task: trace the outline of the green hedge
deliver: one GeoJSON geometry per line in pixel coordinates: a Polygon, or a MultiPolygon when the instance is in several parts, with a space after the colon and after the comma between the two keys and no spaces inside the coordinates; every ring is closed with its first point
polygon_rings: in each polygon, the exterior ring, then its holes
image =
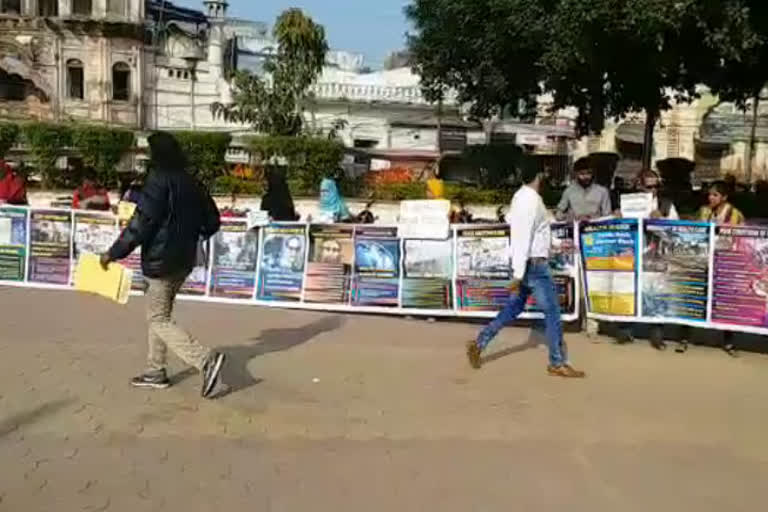
{"type": "Polygon", "coordinates": [[[135,140],[134,132],[123,129],[116,129],[98,126],[86,126],[77,126],[72,129],[72,144],[82,158],[85,166],[93,168],[100,182],[107,187],[115,187],[119,184],[117,168],[124,155],[133,147],[135,140]]]}
{"type": "Polygon", "coordinates": [[[315,195],[318,191],[321,180],[326,177],[336,177],[340,171],[340,165],[344,152],[344,146],[337,141],[307,136],[259,136],[251,138],[248,142],[248,146],[253,155],[259,158],[265,167],[281,165],[286,167],[286,176],[294,192],[298,195],[315,195]]]}
{"type": "Polygon", "coordinates": [[[27,146],[34,167],[39,174],[44,188],[55,186],[60,173],[56,166],[57,159],[65,154],[66,149],[72,146],[72,130],[69,126],[35,122],[21,125],[22,140],[27,146]]]}
{"type": "Polygon", "coordinates": [[[20,131],[18,125],[11,123],[0,123],[0,159],[4,158],[13,145],[17,142],[20,131]]]}

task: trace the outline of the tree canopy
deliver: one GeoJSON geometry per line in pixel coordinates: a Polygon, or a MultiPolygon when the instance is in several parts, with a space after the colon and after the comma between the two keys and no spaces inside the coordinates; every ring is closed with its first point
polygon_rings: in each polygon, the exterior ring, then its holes
{"type": "Polygon", "coordinates": [[[229,121],[251,125],[256,131],[272,135],[295,135],[301,133],[303,126],[302,107],[308,97],[310,87],[322,70],[328,48],[324,28],[316,23],[299,9],[288,9],[280,15],[274,28],[273,35],[278,44],[276,54],[264,63],[265,76],[258,76],[246,71],[236,71],[233,77],[233,101],[229,104],[216,103],[212,106],[213,114],[229,121]]]}

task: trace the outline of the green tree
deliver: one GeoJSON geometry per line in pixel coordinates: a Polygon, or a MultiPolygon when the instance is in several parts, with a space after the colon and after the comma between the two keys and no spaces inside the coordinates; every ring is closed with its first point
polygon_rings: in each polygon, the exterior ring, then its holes
{"type": "Polygon", "coordinates": [[[190,168],[197,178],[207,187],[211,187],[218,178],[226,173],[226,153],[232,139],[230,133],[212,132],[200,132],[182,131],[172,133],[177,139],[189,161],[190,168]]]}
{"type": "Polygon", "coordinates": [[[11,123],[0,123],[0,159],[4,158],[5,156],[17,141],[20,131],[18,125],[11,123]]]}
{"type": "Polygon", "coordinates": [[[117,167],[123,157],[134,144],[134,133],[129,130],[111,128],[99,126],[81,126],[73,128],[71,137],[73,146],[78,150],[85,166],[93,168],[103,186],[112,187],[117,186],[117,167]]]}
{"type": "Polygon", "coordinates": [[[307,101],[309,89],[322,70],[328,48],[324,28],[298,9],[289,9],[280,15],[272,33],[278,44],[276,54],[264,64],[265,76],[258,76],[246,71],[236,71],[233,77],[233,103],[227,104],[215,103],[212,107],[213,114],[229,121],[251,125],[255,131],[272,135],[298,135],[303,129],[303,105],[307,101]]]}
{"type": "Polygon", "coordinates": [[[35,122],[23,125],[22,130],[23,141],[27,146],[34,165],[42,180],[42,185],[47,188],[54,183],[56,176],[56,161],[72,146],[72,130],[69,126],[35,122]]]}

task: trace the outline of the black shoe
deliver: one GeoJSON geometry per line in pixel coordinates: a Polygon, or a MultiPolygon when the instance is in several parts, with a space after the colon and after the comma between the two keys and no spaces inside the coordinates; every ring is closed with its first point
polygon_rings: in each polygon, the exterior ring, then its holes
{"type": "Polygon", "coordinates": [[[728,343],[723,346],[723,349],[729,356],[734,357],[738,357],[738,353],[734,344],[730,343],[728,343]]]}
{"type": "Polygon", "coordinates": [[[667,347],[663,337],[664,333],[662,328],[655,327],[651,329],[650,338],[650,342],[653,348],[661,351],[666,350],[667,347]]]}
{"type": "Polygon", "coordinates": [[[202,398],[210,398],[211,394],[219,380],[221,369],[225,360],[225,355],[214,351],[205,363],[202,372],[203,382],[201,394],[202,398]]]}
{"type": "Polygon", "coordinates": [[[628,344],[634,342],[634,338],[630,329],[622,329],[617,330],[616,339],[617,344],[628,344]]]}
{"type": "Polygon", "coordinates": [[[131,385],[134,387],[141,388],[164,389],[168,388],[171,384],[168,378],[165,370],[159,370],[145,373],[131,380],[131,385]]]}
{"type": "Polygon", "coordinates": [[[680,342],[679,342],[675,351],[677,353],[678,353],[682,354],[687,352],[689,345],[687,341],[682,341],[680,342]]]}
{"type": "Polygon", "coordinates": [[[481,358],[481,352],[482,352],[480,348],[475,340],[469,340],[466,345],[466,349],[467,357],[469,361],[471,367],[475,369],[480,369],[482,365],[481,358]]]}

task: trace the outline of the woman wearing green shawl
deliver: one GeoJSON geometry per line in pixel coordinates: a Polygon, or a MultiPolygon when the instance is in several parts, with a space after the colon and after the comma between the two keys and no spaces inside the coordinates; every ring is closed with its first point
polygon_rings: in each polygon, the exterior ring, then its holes
{"type": "Polygon", "coordinates": [[[344,200],[340,195],[335,181],[329,178],[322,179],[320,190],[320,210],[319,221],[322,223],[335,223],[342,222],[350,218],[351,214],[344,200]]]}

